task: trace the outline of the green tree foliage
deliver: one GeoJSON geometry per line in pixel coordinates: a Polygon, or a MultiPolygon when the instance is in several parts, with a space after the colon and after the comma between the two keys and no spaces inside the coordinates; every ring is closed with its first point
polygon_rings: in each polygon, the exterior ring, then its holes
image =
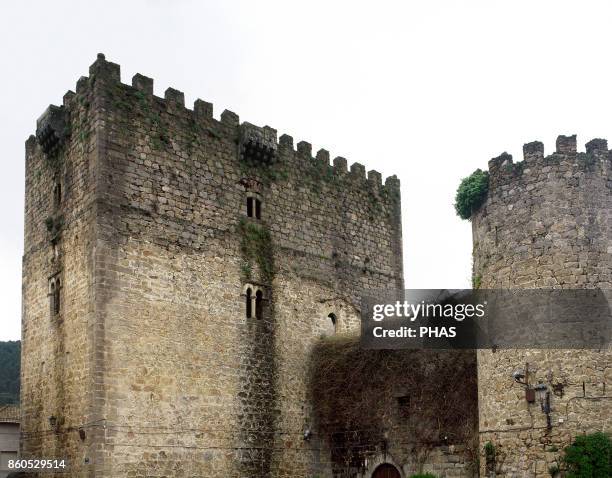
{"type": "Polygon", "coordinates": [[[20,382],[20,357],[21,345],[20,341],[10,341],[6,342],[0,342],[0,405],[11,404],[19,404],[20,382]]]}
{"type": "Polygon", "coordinates": [[[612,477],[612,442],[609,436],[603,433],[592,433],[592,434],[577,436],[573,444],[565,448],[565,453],[564,460],[567,470],[567,478],[589,478],[612,477]]]}
{"type": "Polygon", "coordinates": [[[469,176],[462,180],[457,190],[455,201],[455,209],[458,215],[463,219],[469,219],[474,211],[476,211],[482,204],[485,201],[489,187],[489,173],[478,169],[469,176]]]}

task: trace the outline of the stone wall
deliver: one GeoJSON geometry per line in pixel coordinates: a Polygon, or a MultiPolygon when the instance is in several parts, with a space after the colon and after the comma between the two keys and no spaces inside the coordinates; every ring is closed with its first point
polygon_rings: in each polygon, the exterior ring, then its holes
{"type": "MultiPolygon", "coordinates": [[[[43,458],[68,457],[77,469],[92,451],[92,442],[79,439],[78,428],[85,426],[91,431],[96,428],[95,395],[95,362],[100,351],[95,348],[94,337],[97,332],[93,316],[95,229],[96,206],[95,199],[95,170],[98,159],[95,146],[96,113],[83,105],[90,99],[85,97],[71,105],[70,121],[62,127],[71,132],[72,141],[67,141],[57,154],[47,157],[33,135],[26,141],[25,216],[25,238],[23,264],[22,362],[21,367],[22,455],[43,458]],[[52,282],[58,285],[61,308],[56,313],[52,312],[50,289],[52,282]],[[55,199],[57,187],[62,189],[55,199]]],[[[64,107],[48,110],[38,123],[44,123],[50,114],[64,111],[64,107]]],[[[73,94],[66,94],[65,101],[69,102],[73,94]]]]}
{"type": "Polygon", "coordinates": [[[197,99],[192,110],[186,109],[182,93],[169,87],[163,99],[153,95],[153,80],[136,74],[131,87],[120,82],[119,67],[100,56],[65,100],[64,113],[71,127],[60,153],[65,196],[62,206],[66,221],[56,242],[62,250],[62,325],[55,324],[49,312],[48,284],[53,246],[45,229],[54,178],[49,158],[32,138],[27,143],[26,253],[24,259],[24,352],[22,402],[31,418],[25,421],[23,450],[26,457],[52,452],[69,456],[76,476],[160,476],[311,477],[316,470],[329,470],[329,451],[304,439],[304,431],[313,426],[307,394],[307,362],[313,343],[330,330],[328,314],[335,314],[337,332],[356,329],[360,294],[367,289],[403,288],[399,183],[393,176],[383,185],[379,174],[355,163],[349,170],[343,157],[329,163],[329,154],[322,149],[312,158],[310,145],[283,135],[276,144],[276,131],[239,122],[238,116],[226,110],[216,121],[210,104],[197,99]],[[274,162],[246,162],[241,154],[245,133],[273,139],[274,162]],[[262,318],[246,318],[245,292],[250,287],[264,292],[262,318]],[[261,219],[246,217],[246,196],[262,200],[261,219]],[[60,433],[48,432],[48,416],[57,417],[60,433]],[[43,361],[54,373],[42,373],[43,361]]]}
{"type": "MultiPolygon", "coordinates": [[[[487,201],[472,218],[474,249],[474,273],[483,288],[612,288],[612,164],[605,140],[594,140],[586,144],[586,153],[576,153],[576,136],[559,136],[555,154],[545,157],[542,143],[536,142],[524,145],[524,161],[514,164],[510,155],[504,154],[489,162],[490,187],[487,201]]],[[[548,468],[558,466],[561,451],[577,434],[610,429],[612,422],[612,396],[609,391],[612,380],[612,352],[606,350],[482,350],[478,352],[479,418],[481,448],[490,441],[496,449],[496,461],[487,465],[485,456],[481,455],[481,473],[515,477],[550,476],[548,468]],[[528,404],[523,386],[512,380],[513,370],[528,368],[530,384],[544,383],[551,395],[550,427],[539,403],[528,404]]]]}
{"type": "Polygon", "coordinates": [[[334,476],[368,478],[381,461],[393,464],[407,476],[414,473],[430,471],[441,477],[472,476],[478,471],[475,465],[477,454],[477,393],[475,352],[466,350],[370,350],[361,348],[358,336],[325,337],[316,346],[311,358],[313,414],[319,437],[328,443],[331,450],[334,476]]]}

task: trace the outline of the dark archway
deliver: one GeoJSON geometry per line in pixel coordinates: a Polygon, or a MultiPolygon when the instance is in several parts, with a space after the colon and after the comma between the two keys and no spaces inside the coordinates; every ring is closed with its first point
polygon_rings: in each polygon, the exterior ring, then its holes
{"type": "Polygon", "coordinates": [[[401,478],[400,472],[398,471],[396,467],[390,464],[386,463],[378,466],[373,473],[372,478],[401,478]]]}

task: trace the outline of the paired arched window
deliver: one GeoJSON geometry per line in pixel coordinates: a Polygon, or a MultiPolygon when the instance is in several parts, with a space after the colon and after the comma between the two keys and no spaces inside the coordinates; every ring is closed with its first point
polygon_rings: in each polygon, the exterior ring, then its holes
{"type": "Polygon", "coordinates": [[[49,288],[50,308],[51,316],[56,316],[60,313],[61,309],[61,281],[59,277],[52,277],[49,282],[49,288]]]}
{"type": "Polygon", "coordinates": [[[257,286],[247,284],[245,287],[244,298],[245,296],[245,312],[246,318],[253,318],[262,319],[264,314],[264,307],[265,297],[263,291],[257,286]]]}

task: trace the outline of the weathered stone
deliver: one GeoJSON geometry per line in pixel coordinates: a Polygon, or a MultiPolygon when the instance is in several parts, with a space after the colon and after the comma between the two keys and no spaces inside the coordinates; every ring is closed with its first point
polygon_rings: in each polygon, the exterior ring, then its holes
{"type": "MultiPolygon", "coordinates": [[[[281,136],[281,147],[276,149],[276,131],[269,127],[238,127],[239,115],[225,110],[221,122],[212,118],[212,105],[198,100],[192,112],[184,107],[184,94],[168,88],[165,100],[152,95],[152,80],[137,74],[132,87],[119,83],[119,68],[100,55],[90,71],[93,77],[80,79],[76,94],[64,105],[70,133],[57,148],[56,160],[50,162],[39,146],[29,139],[26,150],[26,192],[23,279],[22,457],[68,457],[72,476],[120,477],[171,476],[307,478],[331,468],[330,444],[320,439],[304,440],[304,431],[313,427],[308,399],[308,354],[323,332],[330,332],[330,313],[336,316],[335,333],[357,331],[360,296],[364,290],[403,288],[399,183],[392,181],[374,194],[347,174],[323,174],[302,142],[294,152],[289,136],[281,136]],[[274,153],[274,162],[242,161],[238,151],[241,138],[258,143],[251,153],[257,157],[263,145],[274,153]],[[261,318],[246,318],[246,293],[262,291],[261,318]],[[61,282],[59,313],[50,311],[50,277],[61,282]],[[260,200],[260,218],[247,217],[247,198],[260,200]],[[369,258],[367,274],[349,257],[369,258]],[[61,184],[61,201],[54,205],[54,185],[61,184]],[[44,223],[60,226],[53,238],[44,223]]],[[[344,173],[346,163],[336,162],[344,173]]]]}
{"type": "MultiPolygon", "coordinates": [[[[539,287],[612,289],[612,263],[609,247],[612,240],[612,197],[610,186],[612,167],[604,140],[595,140],[587,144],[588,156],[576,152],[576,136],[560,136],[557,141],[557,153],[544,159],[542,143],[536,142],[525,145],[525,159],[529,161],[529,175],[518,165],[505,167],[496,160],[490,162],[490,187],[486,203],[472,218],[474,249],[474,275],[480,278],[482,289],[539,287]]],[[[604,372],[612,368],[612,353],[608,350],[500,350],[496,352],[481,349],[478,353],[480,428],[481,451],[485,443],[491,441],[503,457],[496,476],[549,476],[546,464],[553,461],[546,451],[553,446],[560,452],[576,434],[599,430],[608,430],[612,424],[612,401],[598,398],[603,395],[598,387],[611,386],[604,372]],[[524,386],[513,381],[512,374],[515,369],[524,369],[528,363],[530,384],[545,383],[551,392],[550,429],[539,402],[529,404],[524,397],[524,386]],[[552,393],[554,384],[563,384],[563,395],[552,393]]],[[[485,472],[484,454],[481,458],[481,473],[485,472]]]]}

